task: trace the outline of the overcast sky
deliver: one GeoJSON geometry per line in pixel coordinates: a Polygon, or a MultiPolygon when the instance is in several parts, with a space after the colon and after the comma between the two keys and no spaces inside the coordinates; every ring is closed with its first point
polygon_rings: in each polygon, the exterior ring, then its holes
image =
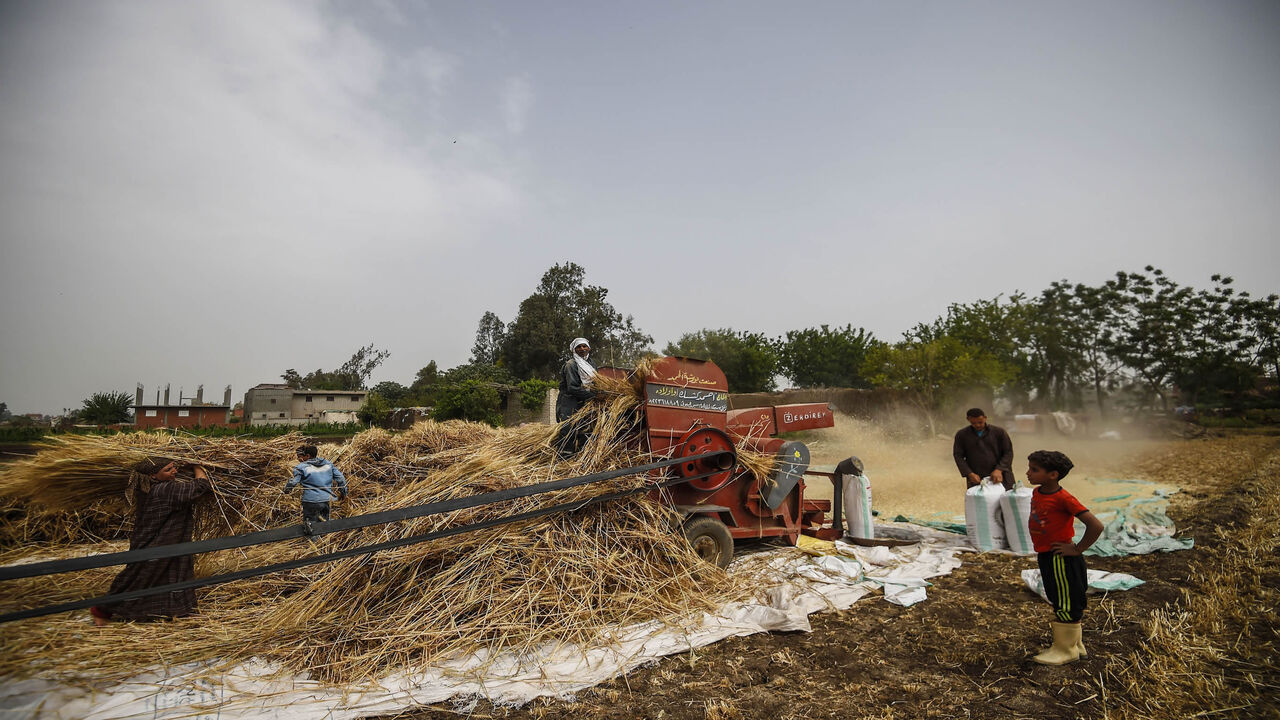
{"type": "Polygon", "coordinates": [[[0,398],[14,412],[61,412],[97,391],[164,385],[218,399],[229,383],[235,396],[290,369],[333,369],[368,342],[392,353],[372,379],[407,382],[431,359],[444,368],[467,362],[479,318],[490,309],[507,322],[550,265],[573,260],[661,347],[685,332],[722,327],[776,334],[821,324],[863,326],[885,341],[941,314],[949,303],[1042,289],[1055,279],[1092,283],[1154,263],[1181,283],[1204,288],[1218,271],[1257,295],[1280,291],[1280,2],[741,2],[81,2],[0,0],[0,398]]]}

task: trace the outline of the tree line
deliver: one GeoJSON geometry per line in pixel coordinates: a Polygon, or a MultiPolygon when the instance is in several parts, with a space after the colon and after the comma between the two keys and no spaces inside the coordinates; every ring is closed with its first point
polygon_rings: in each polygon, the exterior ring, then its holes
{"type": "MultiPolygon", "coordinates": [[[[1005,399],[1019,412],[1094,410],[1104,416],[1119,409],[1145,408],[1169,410],[1172,403],[1193,407],[1280,408],[1280,295],[1257,298],[1235,289],[1232,277],[1212,275],[1207,289],[1180,284],[1151,265],[1138,272],[1121,271],[1099,285],[1058,281],[1034,295],[1021,292],[950,305],[940,317],[913,326],[898,341],[881,341],[862,327],[819,325],[772,336],[750,330],[727,328],[693,330],[666,344],[661,353],[713,360],[724,371],[732,393],[771,391],[783,383],[796,387],[893,388],[907,391],[929,413],[976,393],[1005,399]]],[[[502,393],[518,390],[526,407],[536,407],[556,380],[574,336],[591,340],[594,364],[630,367],[654,351],[654,339],[608,301],[608,289],[587,283],[585,270],[574,262],[551,266],[508,323],[489,310],[480,317],[469,362],[443,371],[431,360],[406,384],[387,380],[372,386],[362,419],[379,423],[393,407],[427,406],[441,419],[462,418],[499,424],[502,393]]],[[[293,388],[364,390],[373,372],[390,354],[370,345],[361,348],[337,370],[301,373],[289,368],[280,377],[293,388]]],[[[100,393],[85,401],[82,418],[118,423],[128,395],[100,393]]]]}
{"type": "MultiPolygon", "coordinates": [[[[1146,408],[1168,410],[1173,402],[1187,406],[1268,407],[1280,406],[1280,296],[1255,298],[1234,288],[1232,278],[1213,274],[1208,289],[1181,285],[1151,265],[1137,273],[1121,271],[1097,286],[1060,280],[1033,295],[1022,292],[950,305],[940,317],[916,325],[895,342],[882,341],[855,325],[807,327],[772,336],[751,330],[724,328],[694,330],[665,345],[661,353],[713,360],[725,372],[731,392],[772,391],[784,383],[794,387],[892,388],[909,391],[927,413],[977,393],[1005,399],[1019,412],[1095,410],[1105,416],[1119,409],[1146,408]]],[[[586,336],[592,343],[595,364],[628,367],[654,351],[652,338],[608,301],[608,289],[587,283],[583,267],[567,262],[548,269],[509,323],[490,310],[480,318],[469,363],[443,372],[428,364],[408,386],[382,382],[372,390],[391,404],[446,405],[438,416],[496,420],[497,394],[483,394],[483,387],[520,385],[533,397],[556,379],[573,337],[586,336]]]]}

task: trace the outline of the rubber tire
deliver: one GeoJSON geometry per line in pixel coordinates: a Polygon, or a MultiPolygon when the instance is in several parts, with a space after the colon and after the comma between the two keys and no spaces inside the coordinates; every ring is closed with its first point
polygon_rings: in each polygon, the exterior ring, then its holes
{"type": "Polygon", "coordinates": [[[684,525],[684,534],[696,554],[703,559],[722,568],[727,568],[733,556],[734,548],[733,540],[727,527],[717,518],[701,515],[689,519],[684,525]]]}

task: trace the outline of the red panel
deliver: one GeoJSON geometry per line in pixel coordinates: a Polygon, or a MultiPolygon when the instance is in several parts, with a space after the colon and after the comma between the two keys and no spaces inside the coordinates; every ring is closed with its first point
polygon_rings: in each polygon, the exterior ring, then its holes
{"type": "Polygon", "coordinates": [[[774,409],[770,407],[760,407],[728,411],[726,418],[726,428],[730,434],[738,438],[752,438],[769,437],[776,434],[776,426],[774,418],[774,409]]]}
{"type": "Polygon", "coordinates": [[[834,427],[833,413],[826,403],[805,403],[779,406],[774,408],[777,425],[777,433],[783,433],[810,429],[834,427]]]}
{"type": "Polygon", "coordinates": [[[645,382],[646,393],[662,391],[662,396],[646,397],[645,410],[650,439],[650,451],[663,456],[673,444],[695,427],[708,426],[724,430],[727,405],[727,382],[722,371],[711,362],[677,357],[665,357],[655,362],[651,373],[645,382]],[[696,396],[706,396],[706,402],[696,402],[696,396]],[[681,404],[700,405],[705,407],[680,407],[681,404]],[[724,410],[706,409],[723,406],[724,410]],[[670,405],[658,404],[670,400],[670,405]],[[676,397],[681,394],[690,398],[676,397]]]}

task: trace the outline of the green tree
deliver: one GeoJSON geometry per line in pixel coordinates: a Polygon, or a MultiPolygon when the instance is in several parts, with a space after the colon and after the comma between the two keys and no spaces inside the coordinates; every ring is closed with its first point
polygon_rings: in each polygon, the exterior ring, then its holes
{"type": "Polygon", "coordinates": [[[334,390],[362,390],[372,373],[390,354],[388,351],[378,350],[371,344],[357,350],[344,364],[335,370],[327,372],[320,368],[303,376],[291,368],[282,374],[285,384],[295,389],[334,390]]]}
{"type": "Polygon", "coordinates": [[[633,365],[647,350],[654,340],[635,327],[632,316],[623,316],[607,301],[608,289],[585,284],[585,270],[574,262],[554,266],[545,272],[536,290],[521,303],[515,319],[508,325],[501,354],[502,362],[516,377],[550,379],[557,378],[562,362],[569,354],[568,345],[574,337],[585,337],[592,345],[597,364],[633,365]]]}
{"type": "Polygon", "coordinates": [[[713,361],[725,374],[730,391],[739,393],[769,391],[776,389],[775,375],[779,372],[780,366],[777,348],[770,339],[759,333],[741,332],[727,328],[714,330],[705,329],[697,332],[684,334],[675,342],[667,345],[664,351],[667,355],[688,357],[713,361]]]}
{"type": "Polygon", "coordinates": [[[133,397],[123,392],[110,391],[95,393],[83,401],[83,406],[78,412],[78,416],[83,422],[104,425],[127,422],[132,418],[131,410],[133,403],[133,397]]]}
{"type": "Polygon", "coordinates": [[[399,383],[394,381],[384,381],[375,385],[370,392],[375,393],[394,407],[395,407],[410,394],[410,389],[399,383]]]}
{"type": "Polygon", "coordinates": [[[1245,310],[1246,332],[1251,339],[1252,361],[1262,375],[1268,377],[1275,383],[1280,382],[1280,295],[1272,294],[1264,298],[1249,301],[1245,310]]]}
{"type": "Polygon", "coordinates": [[[1028,331],[1026,326],[1028,311],[1022,294],[1016,294],[1006,302],[1002,297],[965,304],[956,303],[948,306],[946,314],[932,323],[918,325],[906,334],[906,340],[925,344],[945,338],[955,339],[966,355],[986,366],[1000,369],[995,375],[1005,379],[999,385],[988,388],[995,394],[1004,394],[1017,404],[1025,404],[1033,391],[1031,384],[1021,381],[1030,362],[1023,346],[1028,331]]]}
{"type": "Polygon", "coordinates": [[[780,371],[800,387],[830,387],[867,388],[871,383],[861,374],[868,350],[879,342],[862,327],[855,331],[850,325],[832,330],[826,324],[819,327],[787,332],[777,349],[780,371]]]}
{"type": "Polygon", "coordinates": [[[490,424],[496,427],[502,425],[502,416],[500,410],[501,396],[498,390],[489,383],[478,380],[466,380],[458,384],[449,384],[440,389],[431,416],[437,420],[460,419],[490,424]]]}
{"type": "Polygon", "coordinates": [[[467,363],[450,369],[441,375],[439,383],[443,385],[457,385],[467,381],[474,381],[496,385],[514,385],[518,382],[513,374],[505,368],[497,365],[476,363],[467,363]]]}
{"type": "Polygon", "coordinates": [[[416,373],[414,381],[409,387],[409,394],[405,400],[409,404],[420,406],[431,406],[434,402],[434,391],[440,380],[440,373],[436,363],[433,359],[416,373]]]}
{"type": "Polygon", "coordinates": [[[1193,333],[1194,319],[1188,311],[1193,292],[1190,288],[1181,287],[1159,270],[1147,265],[1144,273],[1119,272],[1110,283],[1117,297],[1117,322],[1115,330],[1108,337],[1108,352],[1134,375],[1141,400],[1144,404],[1158,400],[1162,409],[1168,409],[1168,385],[1183,371],[1183,361],[1187,353],[1186,344],[1193,333]]]}
{"type": "Polygon", "coordinates": [[[366,397],[365,401],[357,412],[357,418],[366,425],[382,427],[386,425],[392,409],[391,403],[376,391],[371,391],[366,397]]]}
{"type": "Polygon", "coordinates": [[[0,422],[2,422],[10,420],[12,416],[10,411],[8,410],[7,403],[0,402],[0,422]]]}
{"type": "Polygon", "coordinates": [[[495,313],[486,311],[482,317],[477,328],[475,344],[473,346],[470,362],[476,364],[497,365],[500,359],[506,334],[506,327],[495,313]]]}
{"type": "Polygon", "coordinates": [[[1066,309],[1061,319],[1070,323],[1070,331],[1075,337],[1079,360],[1081,386],[1090,388],[1100,416],[1106,417],[1108,410],[1107,396],[1116,388],[1121,377],[1121,363],[1107,350],[1120,323],[1119,312],[1120,297],[1113,283],[1108,282],[1096,287],[1082,284],[1069,285],[1064,281],[1053,283],[1048,291],[1062,294],[1066,309]]]}
{"type": "Polygon", "coordinates": [[[1184,344],[1185,352],[1175,379],[1182,402],[1193,405],[1206,399],[1239,407],[1245,393],[1253,388],[1255,380],[1262,371],[1255,361],[1256,336],[1250,330],[1250,311],[1254,303],[1247,293],[1236,293],[1232,278],[1215,274],[1210,278],[1214,286],[1208,290],[1199,290],[1188,297],[1185,311],[1189,317],[1188,325],[1190,336],[1184,344]]]}
{"type": "Polygon", "coordinates": [[[1010,380],[1013,369],[989,355],[975,351],[956,338],[943,336],[931,339],[909,338],[893,345],[879,344],[869,350],[863,371],[875,386],[911,391],[919,408],[928,420],[931,434],[936,434],[936,414],[961,395],[975,388],[997,387],[1010,380]]]}
{"type": "Polygon", "coordinates": [[[535,410],[546,404],[547,390],[558,386],[556,382],[533,379],[528,379],[518,383],[521,393],[521,405],[527,409],[535,410]]]}

